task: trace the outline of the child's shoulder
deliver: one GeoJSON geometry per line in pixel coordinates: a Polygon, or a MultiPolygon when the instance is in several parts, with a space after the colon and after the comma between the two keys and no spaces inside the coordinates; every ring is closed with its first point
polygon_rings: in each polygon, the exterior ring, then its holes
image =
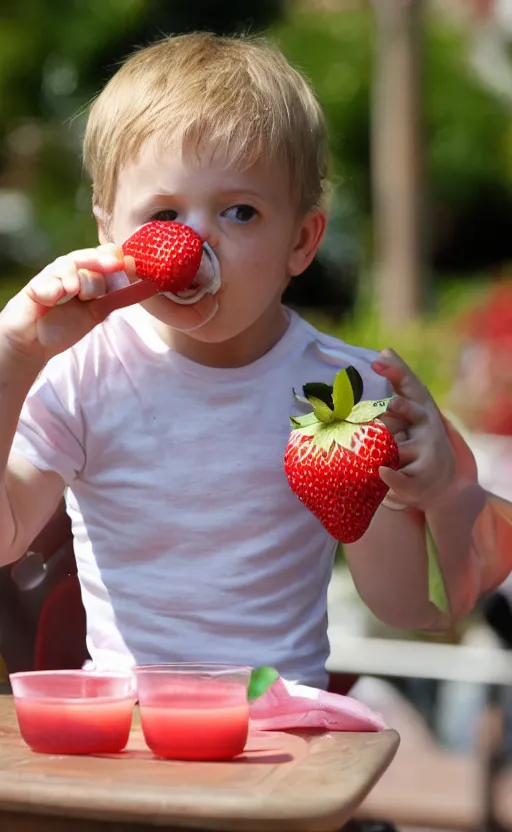
{"type": "Polygon", "coordinates": [[[310,374],[316,372],[316,376],[307,380],[311,381],[316,380],[331,383],[334,376],[338,370],[351,365],[357,369],[363,379],[364,388],[363,395],[365,399],[378,399],[391,395],[391,390],[388,382],[372,370],[371,365],[377,356],[379,351],[347,343],[336,337],[321,331],[300,316],[300,325],[307,346],[303,354],[303,359],[310,374]]]}

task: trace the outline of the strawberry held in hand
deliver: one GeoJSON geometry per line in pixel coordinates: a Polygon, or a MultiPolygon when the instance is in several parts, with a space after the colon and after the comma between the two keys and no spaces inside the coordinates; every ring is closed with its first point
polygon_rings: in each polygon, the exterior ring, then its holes
{"type": "Polygon", "coordinates": [[[200,267],[203,250],[202,240],[193,229],[181,223],[173,221],[159,221],[155,220],[144,225],[122,245],[123,254],[134,257],[137,276],[152,281],[160,291],[176,293],[189,288],[200,267]]]}
{"type": "Polygon", "coordinates": [[[333,387],[320,383],[307,384],[303,387],[305,399],[313,408],[313,412],[301,417],[291,417],[292,430],[284,457],[284,468],[290,487],[303,503],[321,522],[329,533],[341,543],[354,543],[364,534],[388,490],[379,475],[379,468],[383,466],[397,469],[399,462],[398,447],[392,435],[378,416],[386,411],[389,399],[377,401],[360,401],[363,390],[362,378],[354,367],[349,367],[337,373],[333,387]]]}

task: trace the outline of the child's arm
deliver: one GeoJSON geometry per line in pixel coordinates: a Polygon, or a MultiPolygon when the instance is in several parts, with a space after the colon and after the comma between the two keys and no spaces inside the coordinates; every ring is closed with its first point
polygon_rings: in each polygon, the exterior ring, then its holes
{"type": "Polygon", "coordinates": [[[41,471],[11,450],[23,404],[32,385],[50,358],[65,350],[83,337],[98,322],[88,313],[88,305],[76,299],[62,305],[58,302],[68,294],[84,300],[105,293],[103,274],[121,269],[122,263],[111,245],[97,249],[85,250],[60,258],[49,266],[8,303],[0,315],[0,567],[20,558],[55,510],[64,490],[64,480],[54,471],[41,471]]]}
{"type": "Polygon", "coordinates": [[[499,510],[499,502],[478,485],[476,466],[472,453],[458,433],[444,420],[427,390],[398,356],[388,351],[373,365],[375,370],[389,379],[398,395],[390,407],[394,417],[400,417],[407,431],[400,444],[401,471],[382,470],[382,477],[392,490],[378,511],[369,529],[359,542],[346,547],[347,557],[357,586],[363,599],[378,617],[394,626],[409,629],[442,629],[471,610],[481,595],[501,582],[512,567],[512,527],[499,510]],[[441,613],[428,599],[426,522],[435,543],[450,603],[450,615],[441,613]]]}
{"type": "MultiPolygon", "coordinates": [[[[437,546],[440,564],[449,598],[451,615],[443,614],[429,600],[425,517],[422,512],[409,508],[402,511],[395,511],[382,506],[377,513],[368,531],[360,541],[345,548],[354,580],[362,598],[376,616],[392,626],[404,629],[434,630],[447,629],[452,622],[470,611],[474,606],[483,589],[479,559],[466,531],[471,531],[471,518],[464,529],[459,529],[459,521],[452,515],[446,524],[446,516],[434,515],[435,531],[433,535],[437,546]],[[457,545],[452,546],[452,538],[457,545]]],[[[477,494],[477,512],[484,502],[477,494]]],[[[454,507],[448,506],[448,515],[454,507]]]]}
{"type": "Polygon", "coordinates": [[[64,490],[64,483],[57,473],[40,471],[21,457],[11,454],[11,447],[23,403],[39,371],[37,362],[32,362],[28,357],[12,354],[0,330],[0,539],[0,567],[20,558],[56,509],[64,490]]]}

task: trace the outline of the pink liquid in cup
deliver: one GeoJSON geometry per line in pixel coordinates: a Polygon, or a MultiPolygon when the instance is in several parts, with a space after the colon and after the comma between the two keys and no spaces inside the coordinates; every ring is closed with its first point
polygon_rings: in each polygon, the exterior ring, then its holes
{"type": "Polygon", "coordinates": [[[231,759],[243,752],[247,740],[249,717],[249,705],[247,699],[247,690],[251,669],[217,665],[189,665],[183,664],[136,669],[142,730],[148,747],[159,757],[181,760],[210,761],[231,759]]]}
{"type": "Polygon", "coordinates": [[[135,699],[133,680],[129,675],[91,674],[84,671],[48,671],[40,672],[12,674],[10,678],[14,696],[15,706],[21,736],[33,752],[72,755],[116,753],[122,751],[128,742],[135,699]]]}

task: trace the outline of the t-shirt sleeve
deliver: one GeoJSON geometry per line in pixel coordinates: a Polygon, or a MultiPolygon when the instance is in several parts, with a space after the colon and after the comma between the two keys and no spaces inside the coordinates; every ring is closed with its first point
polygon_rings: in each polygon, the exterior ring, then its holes
{"type": "Polygon", "coordinates": [[[66,484],[71,483],[79,474],[85,464],[84,435],[82,417],[78,401],[78,377],[71,350],[52,359],[41,373],[31,389],[23,406],[13,444],[12,450],[43,471],[53,471],[60,475],[66,484]]]}

